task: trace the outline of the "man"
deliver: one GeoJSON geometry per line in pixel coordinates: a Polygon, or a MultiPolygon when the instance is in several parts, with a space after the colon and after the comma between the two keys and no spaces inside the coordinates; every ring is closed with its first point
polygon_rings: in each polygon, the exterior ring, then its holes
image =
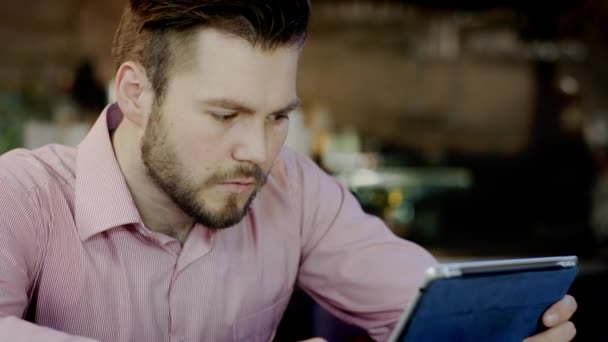
{"type": "MultiPolygon", "coordinates": [[[[296,283],[336,316],[365,328],[374,339],[385,340],[434,259],[420,247],[392,235],[379,219],[365,215],[346,189],[317,168],[310,160],[282,147],[287,131],[287,114],[299,103],[296,94],[296,70],[308,23],[309,9],[307,0],[277,1],[138,1],[132,0],[124,13],[114,40],[113,54],[117,64],[115,103],[108,107],[77,149],[53,145],[33,151],[15,150],[0,157],[0,337],[8,341],[270,341],[296,283]]],[[[544,321],[550,328],[536,340],[567,341],[575,334],[570,319],[576,304],[569,296],[549,310],[544,321]]]]}

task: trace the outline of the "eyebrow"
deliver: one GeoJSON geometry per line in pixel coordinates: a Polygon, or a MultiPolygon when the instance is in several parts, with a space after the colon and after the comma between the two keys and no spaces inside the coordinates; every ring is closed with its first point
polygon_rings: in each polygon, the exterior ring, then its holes
{"type": "MultiPolygon", "coordinates": [[[[247,105],[231,99],[223,98],[219,98],[215,99],[211,99],[200,102],[205,105],[224,108],[238,112],[248,114],[253,114],[256,112],[251,107],[247,105]]],[[[283,108],[273,112],[272,114],[277,114],[290,112],[299,106],[301,102],[300,98],[295,98],[290,104],[283,108]]]]}

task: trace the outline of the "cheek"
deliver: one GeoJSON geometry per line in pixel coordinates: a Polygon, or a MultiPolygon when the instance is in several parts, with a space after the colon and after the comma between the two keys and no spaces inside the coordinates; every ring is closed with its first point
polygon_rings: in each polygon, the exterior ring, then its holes
{"type": "Polygon", "coordinates": [[[283,125],[272,130],[269,136],[268,148],[271,161],[274,161],[277,155],[280,151],[286,139],[288,132],[288,124],[283,124],[283,125]]]}
{"type": "Polygon", "coordinates": [[[209,141],[204,141],[200,139],[193,139],[189,140],[188,145],[183,148],[184,153],[180,156],[185,159],[184,161],[185,165],[189,165],[193,173],[200,174],[205,174],[211,172],[218,167],[221,161],[221,152],[217,144],[212,145],[209,141]]]}
{"type": "Polygon", "coordinates": [[[190,125],[174,126],[173,137],[174,151],[182,162],[184,166],[193,171],[203,171],[214,167],[218,155],[221,151],[221,147],[216,137],[211,133],[203,129],[204,125],[194,124],[190,125]]]}
{"type": "Polygon", "coordinates": [[[274,141],[274,145],[278,146],[279,151],[280,149],[284,143],[288,134],[288,127],[289,127],[287,122],[286,122],[280,126],[275,133],[275,136],[273,137],[274,141]]]}

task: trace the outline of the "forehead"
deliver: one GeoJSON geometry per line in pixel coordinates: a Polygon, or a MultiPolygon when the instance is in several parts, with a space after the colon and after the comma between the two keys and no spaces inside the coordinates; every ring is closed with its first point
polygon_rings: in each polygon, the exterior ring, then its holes
{"type": "Polygon", "coordinates": [[[197,31],[190,41],[192,53],[188,56],[177,56],[177,60],[183,57],[191,60],[186,67],[176,69],[169,82],[172,86],[201,99],[217,97],[227,97],[242,100],[260,107],[261,111],[267,106],[282,105],[296,97],[296,83],[297,67],[300,54],[300,46],[279,47],[275,49],[266,49],[250,44],[247,40],[213,29],[207,28],[197,31]]]}

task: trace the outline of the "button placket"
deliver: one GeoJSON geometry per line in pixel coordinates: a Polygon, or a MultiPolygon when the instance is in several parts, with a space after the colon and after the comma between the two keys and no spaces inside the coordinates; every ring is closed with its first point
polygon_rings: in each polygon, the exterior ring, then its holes
{"type": "MultiPolygon", "coordinates": [[[[177,298],[175,298],[175,292],[176,284],[178,276],[178,264],[179,254],[175,256],[173,269],[171,281],[169,289],[169,309],[170,339],[171,341],[182,342],[185,340],[183,328],[179,326],[181,320],[177,316],[177,298]]],[[[168,249],[170,247],[166,246],[168,249]]]]}

